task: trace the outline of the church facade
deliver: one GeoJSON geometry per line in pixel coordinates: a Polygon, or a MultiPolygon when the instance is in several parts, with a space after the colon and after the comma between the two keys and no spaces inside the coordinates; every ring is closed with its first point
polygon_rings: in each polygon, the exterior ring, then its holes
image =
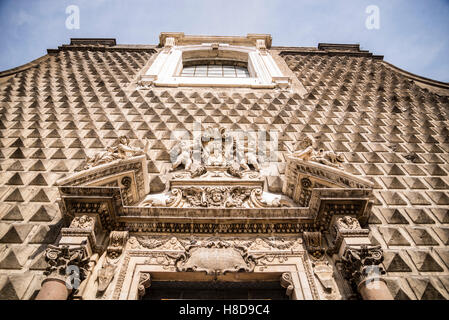
{"type": "Polygon", "coordinates": [[[181,33],[160,33],[159,45],[121,45],[113,39],[76,39],[23,66],[0,73],[0,299],[66,299],[91,300],[181,299],[400,300],[449,299],[449,84],[413,75],[384,61],[381,57],[352,44],[320,44],[316,47],[274,47],[268,34],[249,34],[245,36],[194,36],[181,33]]]}

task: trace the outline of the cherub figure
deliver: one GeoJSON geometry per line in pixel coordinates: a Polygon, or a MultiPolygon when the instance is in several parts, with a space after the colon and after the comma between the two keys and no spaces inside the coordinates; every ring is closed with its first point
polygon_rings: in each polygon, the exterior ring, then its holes
{"type": "Polygon", "coordinates": [[[222,141],[220,140],[214,139],[208,143],[203,149],[203,161],[204,161],[206,165],[213,166],[220,166],[224,164],[222,145],[222,141]]]}
{"type": "Polygon", "coordinates": [[[176,168],[182,164],[184,164],[185,170],[189,171],[191,167],[193,162],[192,159],[192,149],[193,145],[190,141],[182,140],[175,146],[175,147],[171,149],[170,154],[172,154],[176,152],[177,154],[176,160],[172,161],[172,167],[169,171],[174,171],[176,168]]]}
{"type": "Polygon", "coordinates": [[[245,171],[250,170],[249,165],[252,165],[256,171],[260,171],[260,166],[258,162],[256,150],[255,146],[247,147],[245,147],[243,142],[239,140],[236,140],[236,151],[237,159],[239,162],[239,164],[245,171]]]}

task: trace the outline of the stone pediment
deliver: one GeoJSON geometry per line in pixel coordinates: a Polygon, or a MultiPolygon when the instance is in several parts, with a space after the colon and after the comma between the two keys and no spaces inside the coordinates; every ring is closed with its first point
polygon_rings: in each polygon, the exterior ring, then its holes
{"type": "Polygon", "coordinates": [[[56,181],[57,186],[61,186],[77,187],[75,186],[90,187],[117,188],[125,205],[131,205],[136,203],[150,192],[149,186],[146,156],[142,155],[123,159],[117,159],[110,162],[106,162],[92,167],[56,181]]]}
{"type": "Polygon", "coordinates": [[[99,213],[104,227],[119,230],[184,233],[188,232],[211,233],[221,232],[226,233],[242,232],[247,233],[295,233],[310,230],[322,231],[327,230],[334,215],[348,215],[357,217],[362,225],[367,221],[372,204],[372,183],[347,173],[339,166],[333,166],[294,157],[288,157],[282,194],[266,192],[264,177],[256,170],[223,163],[219,165],[198,165],[192,170],[184,170],[168,173],[168,189],[164,192],[156,194],[149,194],[147,166],[145,156],[141,155],[100,164],[58,181],[64,212],[71,216],[81,213],[99,213]]]}

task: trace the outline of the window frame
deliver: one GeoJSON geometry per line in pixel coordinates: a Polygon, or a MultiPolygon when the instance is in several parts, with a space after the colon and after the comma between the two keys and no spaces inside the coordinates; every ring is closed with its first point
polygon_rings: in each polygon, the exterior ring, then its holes
{"type": "Polygon", "coordinates": [[[288,88],[290,84],[289,77],[284,76],[275,62],[267,50],[263,48],[259,48],[255,46],[248,46],[232,45],[225,43],[201,43],[203,44],[180,45],[175,45],[165,46],[160,52],[145,74],[141,76],[141,80],[144,85],[153,85],[163,87],[196,86],[219,87],[273,88],[288,88]],[[190,58],[211,60],[214,53],[226,56],[235,56],[239,58],[235,61],[242,61],[242,57],[246,57],[247,61],[243,61],[247,64],[247,68],[250,75],[250,78],[230,77],[189,77],[181,76],[183,65],[183,55],[187,53],[190,58]]]}
{"type": "Polygon", "coordinates": [[[233,64],[226,64],[225,60],[223,64],[203,64],[185,65],[185,62],[179,76],[184,77],[194,77],[223,78],[247,78],[251,77],[247,67],[244,67],[233,64]],[[206,75],[197,75],[199,67],[206,70],[206,75]],[[214,71],[220,71],[221,75],[215,75],[213,74],[218,73],[214,71]],[[188,68],[189,72],[185,73],[188,68]],[[193,72],[190,71],[193,70],[193,72]]]}

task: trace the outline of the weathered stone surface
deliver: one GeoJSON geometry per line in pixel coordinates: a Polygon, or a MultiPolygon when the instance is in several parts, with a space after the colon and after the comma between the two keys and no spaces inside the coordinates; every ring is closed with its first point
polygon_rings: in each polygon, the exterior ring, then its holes
{"type": "MultiPolygon", "coordinates": [[[[442,299],[448,291],[445,275],[449,267],[447,248],[449,219],[449,145],[447,123],[449,116],[449,88],[444,84],[413,77],[384,62],[377,56],[352,48],[283,48],[276,60],[302,89],[294,88],[292,92],[267,89],[167,87],[138,88],[137,79],[145,66],[149,66],[161,49],[148,46],[113,46],[102,44],[64,45],[36,63],[0,75],[0,220],[0,299],[23,299],[25,292],[18,282],[31,283],[31,278],[10,278],[11,272],[29,274],[43,269],[43,257],[27,251],[53,242],[59,233],[57,223],[61,216],[57,203],[58,191],[54,182],[84,168],[86,157],[111,145],[121,134],[129,137],[133,146],[144,148],[146,138],[150,140],[147,163],[151,193],[163,192],[167,186],[167,171],[171,167],[170,151],[177,141],[171,135],[176,129],[186,130],[192,135],[194,121],[201,121],[204,128],[210,125],[220,125],[229,129],[245,131],[273,130],[279,133],[278,152],[269,166],[261,165],[268,192],[280,193],[285,180],[287,149],[304,136],[315,137],[318,148],[341,153],[345,160],[342,166],[344,171],[374,182],[376,207],[368,220],[371,243],[386,246],[384,263],[387,273],[394,272],[394,280],[388,285],[395,299],[442,299]],[[440,273],[439,279],[428,276],[427,271],[440,273]],[[407,252],[399,250],[393,246],[402,246],[407,252]]],[[[272,56],[280,51],[274,47],[266,49],[272,56]]]]}

